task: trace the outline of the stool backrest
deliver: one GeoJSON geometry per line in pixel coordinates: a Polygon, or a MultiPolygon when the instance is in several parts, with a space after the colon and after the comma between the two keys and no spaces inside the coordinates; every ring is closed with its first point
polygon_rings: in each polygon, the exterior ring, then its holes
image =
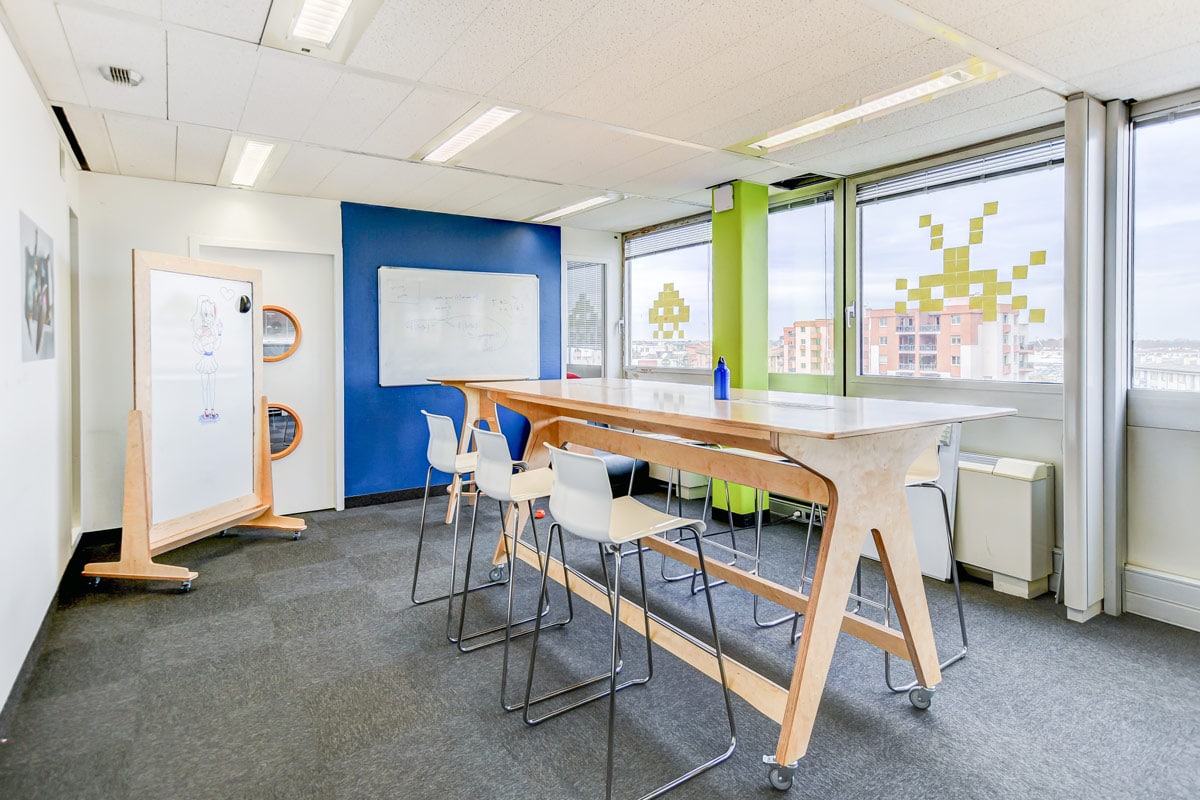
{"type": "Polygon", "coordinates": [[[548,446],[550,450],[554,479],[549,500],[549,509],[555,520],[573,534],[597,542],[610,542],[610,523],[613,502],[612,493],[605,462],[599,457],[571,452],[548,446]]]}
{"type": "Polygon", "coordinates": [[[501,432],[494,432],[478,428],[473,428],[474,441],[478,455],[475,477],[476,487],[486,495],[502,502],[511,502],[511,483],[513,475],[513,463],[506,438],[501,432]]]}
{"type": "Polygon", "coordinates": [[[420,411],[426,417],[429,433],[429,440],[427,450],[427,458],[430,464],[436,469],[443,472],[453,474],[457,471],[456,459],[458,452],[458,437],[453,421],[447,416],[432,414],[424,410],[420,411]]]}

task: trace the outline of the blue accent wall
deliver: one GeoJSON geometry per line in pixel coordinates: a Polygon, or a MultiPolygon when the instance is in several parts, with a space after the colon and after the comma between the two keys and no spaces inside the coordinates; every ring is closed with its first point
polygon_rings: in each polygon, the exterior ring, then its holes
{"type": "MultiPolygon", "coordinates": [[[[540,278],[540,378],[561,378],[561,230],[555,227],[350,203],[342,203],[344,306],[345,438],[345,480],[347,497],[423,487],[428,463],[424,454],[429,434],[420,409],[448,415],[461,425],[464,408],[462,396],[457,390],[439,386],[380,387],[378,377],[378,267],[390,266],[533,274],[540,278]]],[[[520,453],[529,428],[524,419],[501,408],[499,420],[515,454],[520,453]]],[[[448,483],[448,476],[435,474],[434,482],[448,483]]],[[[446,364],[445,374],[454,373],[453,364],[446,364]]]]}

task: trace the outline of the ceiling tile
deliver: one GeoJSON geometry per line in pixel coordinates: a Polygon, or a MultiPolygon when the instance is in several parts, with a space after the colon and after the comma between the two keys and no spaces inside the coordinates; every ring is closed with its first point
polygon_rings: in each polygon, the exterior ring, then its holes
{"type": "Polygon", "coordinates": [[[78,73],[90,105],[99,109],[119,111],[162,119],[166,118],[166,61],[165,32],[154,23],[118,18],[80,7],[61,5],[59,9],[64,29],[75,59],[78,73]],[[110,65],[124,67],[141,73],[145,79],[141,85],[132,87],[114,84],[101,77],[100,67],[110,65]]]}
{"type": "Polygon", "coordinates": [[[87,109],[71,108],[65,111],[80,147],[91,171],[118,175],[119,171],[104,117],[101,113],[87,109]]]}
{"type": "Polygon", "coordinates": [[[350,150],[358,149],[364,142],[412,91],[411,85],[347,72],[342,74],[326,99],[320,106],[315,117],[301,139],[307,142],[350,150]]]}
{"type": "Polygon", "coordinates": [[[177,131],[175,124],[162,121],[108,114],[106,120],[119,170],[121,175],[169,180],[175,180],[176,145],[177,131]]]}
{"type": "MultiPolygon", "coordinates": [[[[564,188],[536,182],[511,179],[511,185],[505,192],[482,201],[464,210],[464,212],[474,216],[492,217],[502,219],[524,219],[557,207],[554,203],[552,195],[564,188]],[[516,215],[521,211],[530,208],[535,209],[523,215],[516,215]],[[543,203],[542,198],[548,198],[543,203]]],[[[578,196],[578,190],[571,191],[578,196]]]]}
{"type": "Polygon", "coordinates": [[[764,165],[756,159],[727,152],[711,152],[615,185],[619,191],[663,199],[671,198],[761,171],[764,165]]]}
{"type": "Polygon", "coordinates": [[[613,187],[665,168],[690,160],[707,151],[701,149],[675,144],[661,144],[657,147],[633,158],[612,166],[607,166],[587,176],[580,182],[587,185],[613,187]]]}
{"type": "Polygon", "coordinates": [[[588,178],[608,182],[606,176],[618,167],[667,146],[659,139],[640,135],[626,134],[610,143],[587,152],[582,152],[575,158],[559,165],[556,169],[558,176],[557,180],[563,183],[574,184],[588,183],[588,178]]]}
{"type": "Polygon", "coordinates": [[[162,19],[162,0],[90,0],[95,4],[130,13],[157,19],[162,19]]]}
{"type": "Polygon", "coordinates": [[[481,94],[485,93],[564,30],[593,4],[594,0],[558,0],[552,3],[530,3],[526,0],[493,0],[440,56],[421,77],[422,82],[481,94]]]}
{"type": "Polygon", "coordinates": [[[255,74],[259,56],[257,47],[237,40],[182,28],[173,28],[168,33],[167,55],[169,75],[168,108],[169,119],[235,130],[242,116],[255,74]]]}
{"type": "Polygon", "coordinates": [[[590,122],[527,112],[525,119],[518,125],[498,131],[468,150],[460,162],[461,166],[507,175],[550,181],[558,181],[559,165],[623,138],[624,134],[590,122]]]}
{"type": "Polygon", "coordinates": [[[26,55],[40,85],[48,98],[55,102],[86,105],[88,101],[57,11],[57,7],[49,3],[25,3],[18,0],[0,0],[0,4],[10,18],[19,48],[26,55]]]}
{"type": "Polygon", "coordinates": [[[491,0],[443,0],[437,3],[406,2],[402,0],[388,0],[378,11],[347,61],[349,65],[414,80],[420,78],[463,33],[487,6],[491,0]]]}
{"type": "Polygon", "coordinates": [[[621,60],[626,53],[641,49],[656,37],[661,29],[694,12],[703,0],[602,0],[589,9],[541,49],[531,55],[490,90],[488,95],[501,100],[545,109],[570,89],[621,60]]]}
{"type": "Polygon", "coordinates": [[[264,49],[260,53],[259,64],[239,126],[240,131],[287,139],[298,140],[311,123],[339,76],[337,69],[324,63],[296,55],[264,49]]]}
{"type": "Polygon", "coordinates": [[[177,131],[176,166],[176,181],[211,185],[216,185],[230,140],[230,132],[221,130],[187,125],[180,125],[177,131]]]}
{"type": "Polygon", "coordinates": [[[418,87],[390,114],[362,144],[362,150],[398,158],[409,158],[432,138],[443,131],[477,103],[474,99],[454,94],[418,87]]]}
{"type": "Polygon", "coordinates": [[[1126,63],[1091,74],[1078,76],[1076,80],[1085,90],[1097,97],[1148,100],[1195,88],[1200,86],[1200,41],[1186,46],[1152,55],[1130,63],[1126,63]]]}
{"type": "Polygon", "coordinates": [[[316,188],[347,156],[344,152],[304,145],[294,144],[290,148],[283,161],[271,177],[257,186],[259,190],[283,194],[302,196],[310,196],[316,188]]]}
{"type": "Polygon", "coordinates": [[[455,172],[458,177],[448,181],[443,175],[425,185],[428,186],[440,185],[444,182],[452,189],[442,193],[440,197],[429,201],[428,209],[448,213],[465,213],[469,209],[482,203],[504,195],[521,182],[516,179],[480,173],[473,173],[460,170],[443,170],[443,172],[455,172]]]}
{"type": "Polygon", "coordinates": [[[437,169],[424,165],[350,153],[314,188],[313,196],[341,199],[352,198],[364,202],[372,202],[382,197],[388,198],[422,184],[435,176],[437,169]]]}
{"type": "Polygon", "coordinates": [[[574,215],[562,221],[562,225],[568,227],[624,233],[660,223],[691,216],[705,211],[708,206],[680,202],[642,198],[629,198],[574,215]]]}
{"type": "Polygon", "coordinates": [[[261,38],[272,0],[162,0],[162,16],[165,21],[257,44],[261,38]]]}

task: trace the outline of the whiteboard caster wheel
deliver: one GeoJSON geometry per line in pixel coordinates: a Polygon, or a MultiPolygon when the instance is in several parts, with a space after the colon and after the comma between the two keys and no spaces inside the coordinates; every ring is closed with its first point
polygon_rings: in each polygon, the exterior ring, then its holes
{"type": "Polygon", "coordinates": [[[922,710],[928,709],[931,705],[932,698],[933,694],[933,690],[920,686],[915,686],[908,693],[909,700],[913,707],[922,710]]]}
{"type": "Polygon", "coordinates": [[[180,591],[183,593],[189,593],[193,583],[189,580],[186,581],[183,581],[180,585],[180,591]]]}
{"type": "Polygon", "coordinates": [[[492,568],[489,573],[489,580],[493,582],[499,582],[503,581],[507,573],[507,569],[505,565],[497,565],[492,568]]]}
{"type": "Polygon", "coordinates": [[[228,529],[222,529],[222,530],[218,532],[217,536],[220,538],[226,537],[228,534],[228,529]]]}
{"type": "Polygon", "coordinates": [[[293,541],[298,541],[300,540],[302,536],[302,532],[301,531],[297,531],[293,533],[292,537],[293,541]]]}
{"type": "Polygon", "coordinates": [[[779,791],[787,791],[792,787],[794,771],[783,767],[776,766],[769,769],[768,777],[771,787],[779,791]]]}

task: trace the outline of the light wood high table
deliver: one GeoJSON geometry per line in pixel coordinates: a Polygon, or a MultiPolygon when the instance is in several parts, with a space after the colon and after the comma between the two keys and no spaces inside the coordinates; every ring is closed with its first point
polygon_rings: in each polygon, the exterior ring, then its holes
{"type": "MultiPolygon", "coordinates": [[[[490,382],[524,380],[523,376],[509,375],[457,375],[453,376],[427,377],[427,381],[455,388],[464,396],[465,407],[462,427],[460,435],[459,453],[467,453],[470,449],[472,438],[471,430],[477,421],[487,422],[489,430],[499,432],[500,428],[495,404],[485,392],[472,389],[466,385],[475,382],[490,382]]],[[[449,490],[450,495],[446,514],[445,523],[449,524],[453,521],[456,507],[462,494],[461,477],[456,474],[449,490]]]]}
{"type": "MultiPolygon", "coordinates": [[[[782,726],[775,754],[764,757],[777,788],[786,788],[808,745],[838,634],[843,631],[912,662],[919,684],[932,690],[942,679],[904,489],[904,475],[921,451],[933,444],[945,424],[1014,414],[1013,409],[734,389],[728,402],[713,400],[711,387],[635,380],[586,379],[472,384],[466,388],[486,393],[489,400],[525,416],[532,426],[525,457],[532,468],[549,462],[545,442],[559,447],[569,441],[825,504],[829,507],[809,595],[715,560],[707,564],[713,579],[722,579],[805,616],[789,686],[780,686],[725,655],[731,689],[782,726]],[[898,630],[846,612],[846,604],[865,532],[872,534],[901,625],[898,630]],[[682,437],[772,455],[766,459],[590,425],[589,421],[682,437]]],[[[718,680],[714,655],[662,621],[652,621],[651,636],[656,643],[718,680]]],[[[645,544],[693,568],[698,567],[695,551],[653,536],[645,544]]],[[[609,606],[603,592],[574,579],[571,590],[604,610],[609,606]]],[[[622,601],[622,621],[640,631],[641,608],[622,601]]],[[[538,556],[522,541],[516,556],[540,569],[538,556]]],[[[552,560],[551,577],[565,584],[563,566],[552,560]]]]}

